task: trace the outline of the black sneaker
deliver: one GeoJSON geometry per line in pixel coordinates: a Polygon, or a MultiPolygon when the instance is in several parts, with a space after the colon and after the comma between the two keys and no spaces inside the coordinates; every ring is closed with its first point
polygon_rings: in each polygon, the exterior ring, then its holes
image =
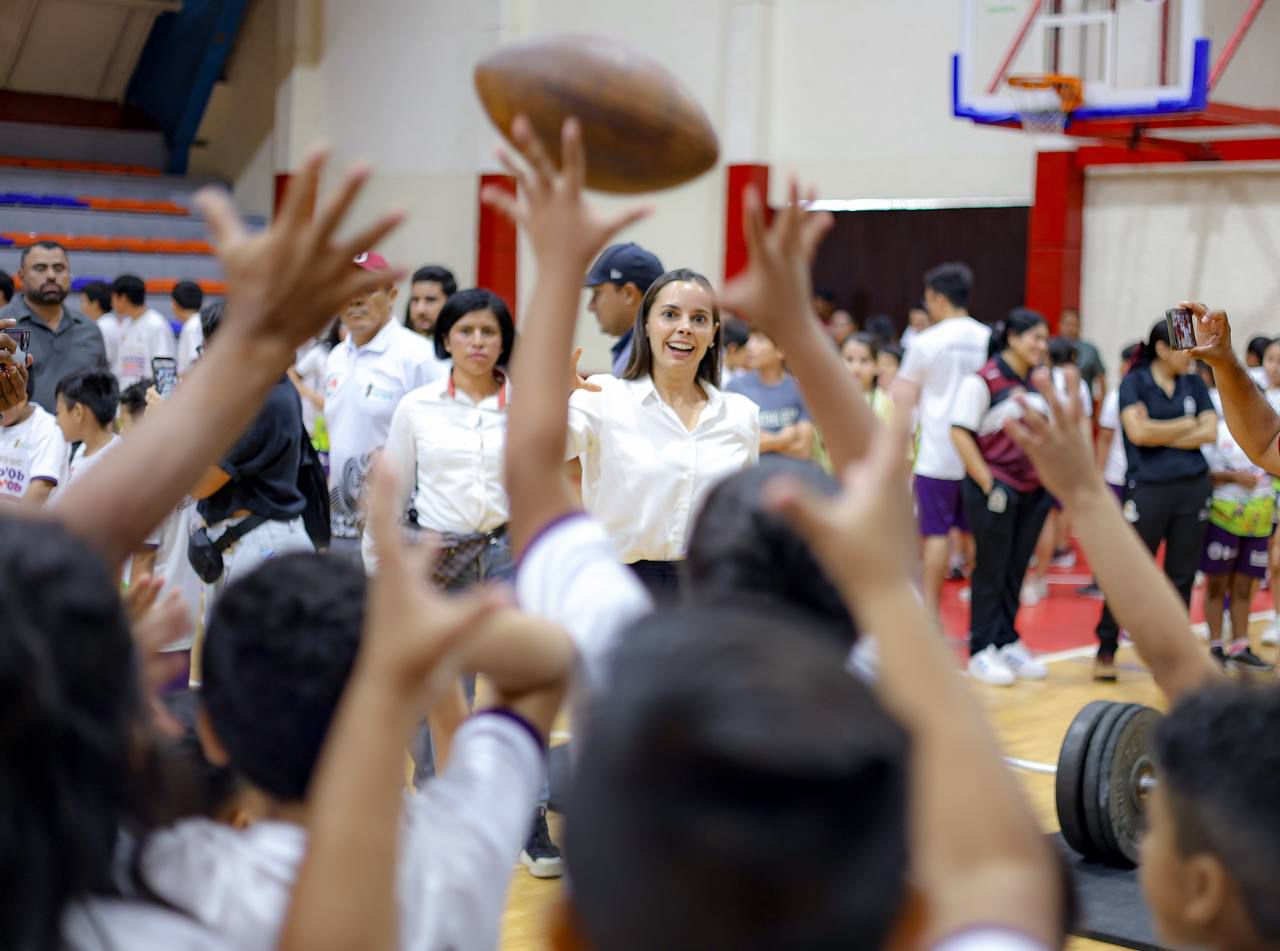
{"type": "Polygon", "coordinates": [[[1085,586],[1078,588],[1075,593],[1080,596],[1097,600],[1103,600],[1105,596],[1096,582],[1092,582],[1085,586]]]}
{"type": "Polygon", "coordinates": [[[1224,670],[1227,665],[1227,658],[1223,648],[1219,646],[1211,647],[1211,656],[1224,670]]]}
{"type": "Polygon", "coordinates": [[[520,860],[532,876],[542,879],[558,878],[563,875],[563,863],[561,852],[550,837],[546,816],[546,806],[539,806],[535,813],[529,838],[520,854],[520,860]]]}
{"type": "Polygon", "coordinates": [[[1256,672],[1269,672],[1273,670],[1273,666],[1252,652],[1248,646],[1244,649],[1231,655],[1229,659],[1232,664],[1256,672]]]}

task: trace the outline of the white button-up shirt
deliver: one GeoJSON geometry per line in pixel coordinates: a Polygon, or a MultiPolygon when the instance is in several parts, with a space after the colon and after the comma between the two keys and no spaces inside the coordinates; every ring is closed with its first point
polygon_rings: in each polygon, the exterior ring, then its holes
{"type": "Polygon", "coordinates": [[[384,454],[398,476],[400,486],[413,487],[412,501],[420,526],[434,531],[461,534],[488,533],[507,522],[509,515],[508,498],[501,478],[507,419],[505,395],[497,394],[477,402],[457,388],[451,396],[448,377],[413,391],[402,399],[394,414],[384,454]]]}
{"type": "Polygon", "coordinates": [[[438,378],[441,366],[431,342],[407,329],[393,318],[364,347],[357,347],[351,337],[331,350],[326,363],[324,416],[330,439],[329,476],[333,535],[345,538],[359,538],[360,497],[371,454],[385,444],[395,409],[404,395],[438,378]]]}
{"type": "Polygon", "coordinates": [[[758,407],[744,396],[725,393],[702,381],[708,400],[692,430],[687,429],[674,409],[662,400],[651,378],[629,381],[597,375],[589,381],[601,387],[601,392],[575,391],[570,400],[568,458],[581,458],[583,499],[586,509],[604,526],[624,562],[678,560],[684,558],[690,526],[708,492],[718,481],[758,461],[760,430],[758,407]]]}

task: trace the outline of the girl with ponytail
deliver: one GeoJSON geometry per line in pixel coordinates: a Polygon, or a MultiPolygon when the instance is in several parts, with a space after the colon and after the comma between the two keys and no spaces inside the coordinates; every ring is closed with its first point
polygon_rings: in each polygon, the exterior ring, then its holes
{"type": "MultiPolygon", "coordinates": [[[[1171,347],[1167,322],[1162,319],[1153,326],[1145,343],[1138,348],[1121,383],[1118,400],[1121,426],[1128,460],[1124,513],[1153,554],[1165,542],[1164,570],[1188,605],[1204,539],[1207,507],[1212,490],[1208,466],[1200,447],[1217,439],[1217,416],[1204,380],[1191,371],[1191,354],[1171,347]]],[[[1117,679],[1114,661],[1120,629],[1105,602],[1096,631],[1100,643],[1093,678],[1106,682],[1117,679]]]]}
{"type": "Polygon", "coordinates": [[[1028,381],[1032,371],[1044,363],[1048,346],[1048,327],[1042,314],[1018,307],[992,331],[987,365],[961,383],[951,420],[951,438],[965,465],[964,502],[977,549],[972,584],[969,674],[988,685],[1010,686],[1019,679],[1038,680],[1047,677],[1047,668],[1028,653],[1014,625],[1024,575],[1052,502],[1029,459],[1003,431],[1003,420],[1022,415],[1017,396],[1035,392],[1028,381]]]}

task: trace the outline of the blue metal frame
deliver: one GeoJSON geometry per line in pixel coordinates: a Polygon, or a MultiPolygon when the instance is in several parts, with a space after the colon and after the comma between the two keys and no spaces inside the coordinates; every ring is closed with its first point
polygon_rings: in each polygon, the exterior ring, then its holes
{"type": "Polygon", "coordinates": [[[243,19],[249,0],[185,0],[180,12],[163,14],[157,18],[130,83],[125,101],[146,111],[164,130],[169,148],[168,173],[186,174],[189,154],[215,84],[221,76],[243,19]]]}
{"type": "MultiPolygon", "coordinates": [[[[1207,37],[1195,40],[1191,90],[1188,98],[1160,100],[1151,106],[1124,105],[1082,108],[1075,111],[1068,117],[1068,128],[1072,121],[1081,121],[1104,118],[1134,118],[1203,111],[1208,106],[1211,42],[1207,37]]],[[[953,114],[959,118],[966,118],[980,124],[1003,125],[1021,121],[1017,113],[997,114],[984,112],[962,104],[960,84],[960,54],[954,54],[952,58],[952,94],[953,114]]]]}

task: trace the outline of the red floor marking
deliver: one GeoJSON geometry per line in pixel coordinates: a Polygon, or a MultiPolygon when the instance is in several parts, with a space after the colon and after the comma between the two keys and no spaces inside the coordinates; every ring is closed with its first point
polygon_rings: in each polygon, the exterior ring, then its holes
{"type": "MultiPolygon", "coordinates": [[[[1020,635],[1032,651],[1040,653],[1057,652],[1096,644],[1094,631],[1102,610],[1102,601],[1080,596],[1076,592],[1090,572],[1082,553],[1078,553],[1077,564],[1071,568],[1051,569],[1048,574],[1050,596],[1034,607],[1021,607],[1016,622],[1020,635]],[[1071,583],[1055,585],[1054,578],[1071,579],[1071,583]]],[[[947,582],[942,595],[941,616],[944,630],[948,637],[962,641],[967,639],[969,627],[969,603],[959,600],[959,593],[968,582],[947,582]]],[[[1193,622],[1203,622],[1203,585],[1193,591],[1191,614],[1193,622]]],[[[1273,609],[1273,599],[1269,591],[1259,591],[1250,610],[1255,612],[1273,609]]]]}

